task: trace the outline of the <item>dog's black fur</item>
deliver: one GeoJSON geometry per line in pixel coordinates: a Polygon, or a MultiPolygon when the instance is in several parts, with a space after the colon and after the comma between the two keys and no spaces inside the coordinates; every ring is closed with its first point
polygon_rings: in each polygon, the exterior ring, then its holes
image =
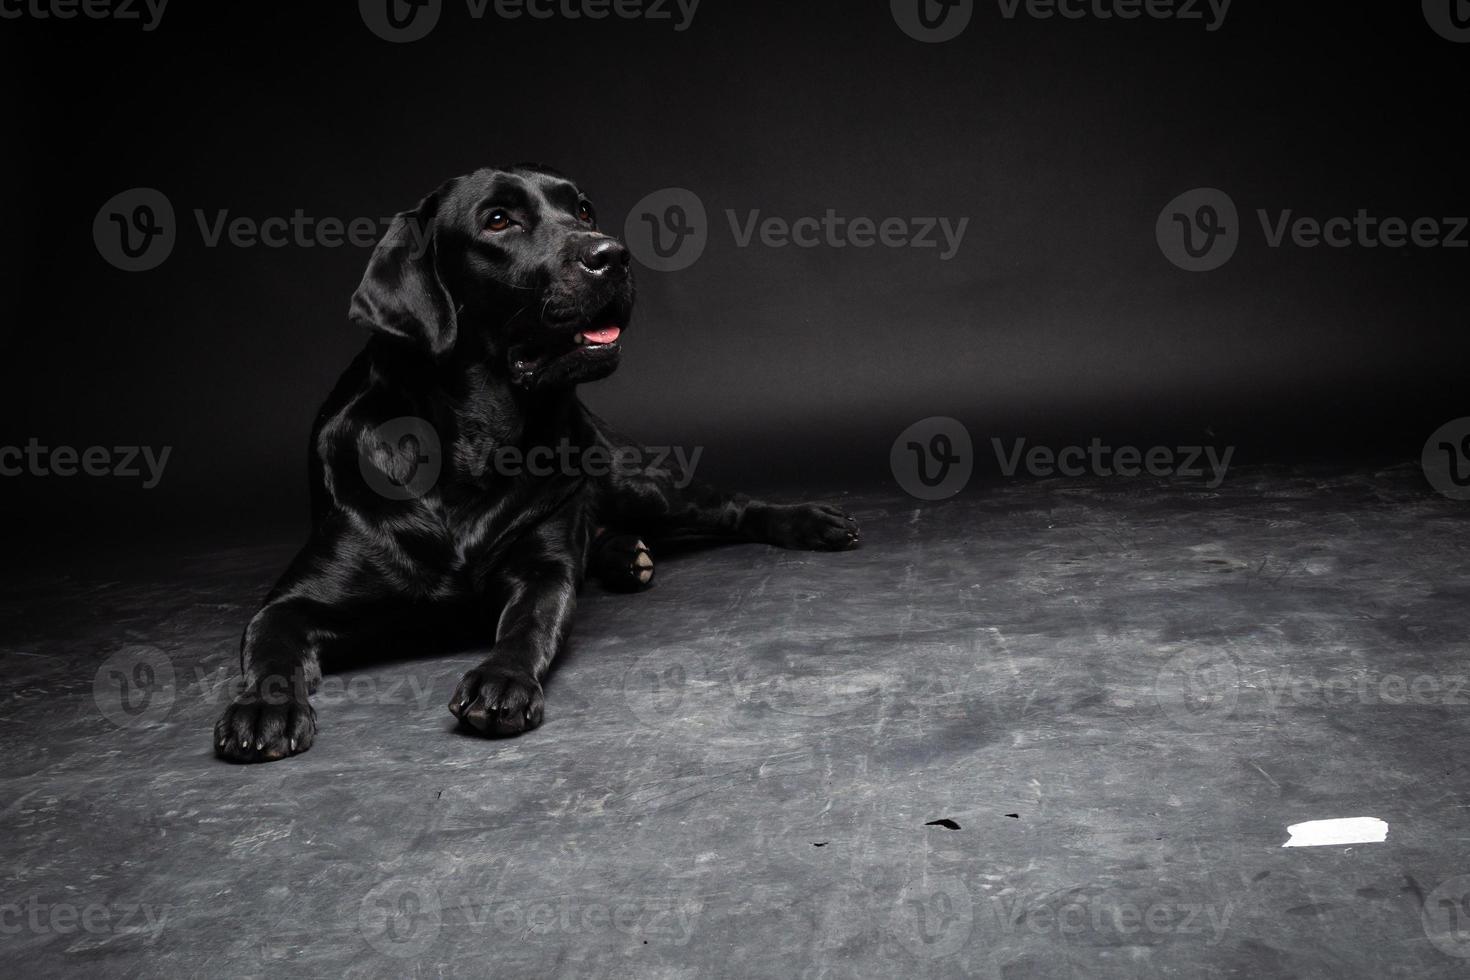
{"type": "Polygon", "coordinates": [[[395,221],[373,254],[349,315],[374,333],[324,404],[313,429],[310,462],[313,529],[309,540],[244,631],[242,645],[243,690],[215,725],[215,754],[236,762],[270,761],[306,751],[313,744],[317,721],[308,697],[320,679],[322,658],[406,624],[416,629],[449,620],[477,625],[481,642],[493,639],[492,655],[462,678],[448,705],[461,724],[491,736],[517,735],[539,725],[543,714],[542,679],[567,639],[578,590],[589,568],[614,588],[637,589],[651,582],[652,561],[643,542],[693,534],[810,549],[845,549],[858,545],[857,523],[836,507],[818,504],[776,505],[704,487],[661,465],[626,466],[640,449],[583,408],[575,386],[610,375],[622,352],[609,327],[626,329],[635,297],[628,252],[617,240],[598,231],[591,205],[572,181],[542,166],[485,169],[447,182],[395,221]],[[536,475],[493,462],[499,450],[562,446],[622,453],[622,466],[572,469],[540,466],[536,475]],[[423,420],[442,446],[438,479],[421,492],[383,493],[383,488],[409,487],[427,448],[410,436],[384,442],[378,427],[402,417],[423,420]],[[584,332],[611,342],[577,344],[584,332]]]}

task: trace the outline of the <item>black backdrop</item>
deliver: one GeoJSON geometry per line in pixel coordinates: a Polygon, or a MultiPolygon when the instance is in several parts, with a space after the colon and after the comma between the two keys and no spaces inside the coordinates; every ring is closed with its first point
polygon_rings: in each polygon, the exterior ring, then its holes
{"type": "Polygon", "coordinates": [[[647,442],[705,446],[704,474],[748,486],[835,489],[889,482],[888,448],[900,429],[930,415],[959,417],[977,437],[1233,444],[1239,461],[1414,459],[1433,428],[1464,413],[1466,248],[1268,248],[1254,211],[1440,218],[1470,213],[1462,150],[1470,47],[1438,36],[1417,4],[1235,2],[1218,31],[1199,21],[1005,18],[995,0],[978,3],[967,31],[946,44],[921,44],[899,29],[887,0],[703,1],[686,31],[667,21],[473,18],[453,0],[427,39],[392,45],[371,33],[354,2],[261,5],[174,0],[154,31],[123,20],[0,19],[8,109],[6,279],[0,444],[173,446],[164,482],[21,476],[0,481],[17,532],[58,526],[35,512],[65,514],[68,532],[171,533],[225,503],[233,532],[262,520],[305,520],[305,438],[315,407],[362,341],[343,314],[368,252],[360,247],[205,248],[193,215],[379,217],[410,205],[444,178],[489,163],[539,160],[575,175],[615,231],[643,195],[672,185],[692,189],[709,209],[709,245],[696,265],[675,273],[639,270],[641,298],[620,374],[585,393],[589,404],[647,442]],[[725,213],[969,218],[962,248],[947,262],[933,248],[737,248],[725,213]],[[91,224],[105,200],[133,186],[163,190],[178,213],[178,242],[166,262],[149,272],[119,272],[98,255],[91,224]],[[1241,209],[1238,253],[1213,273],[1182,272],[1154,240],[1155,218],[1175,195],[1204,185],[1224,189],[1241,209]]]}

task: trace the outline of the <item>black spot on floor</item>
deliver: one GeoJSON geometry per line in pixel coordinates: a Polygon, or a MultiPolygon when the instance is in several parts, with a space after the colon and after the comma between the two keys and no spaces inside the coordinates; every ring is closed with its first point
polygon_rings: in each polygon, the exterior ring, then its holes
{"type": "Polygon", "coordinates": [[[961,828],[959,824],[953,820],[946,818],[936,820],[927,822],[924,826],[937,826],[952,830],[960,830],[961,828]]]}

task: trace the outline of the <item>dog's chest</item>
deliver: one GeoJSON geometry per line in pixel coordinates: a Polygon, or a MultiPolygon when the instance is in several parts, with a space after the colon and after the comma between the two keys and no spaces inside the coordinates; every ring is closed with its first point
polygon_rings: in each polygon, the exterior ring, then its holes
{"type": "Polygon", "coordinates": [[[581,496],[585,483],[574,475],[488,473],[466,480],[451,488],[442,496],[439,511],[451,571],[480,574],[498,564],[508,549],[546,521],[558,516],[581,496]]]}
{"type": "Polygon", "coordinates": [[[517,541],[587,493],[587,483],[578,463],[588,441],[586,429],[559,411],[538,418],[505,411],[501,404],[477,401],[457,416],[455,437],[447,448],[444,473],[432,508],[443,535],[443,550],[450,574],[468,573],[478,577],[494,567],[517,541]]]}

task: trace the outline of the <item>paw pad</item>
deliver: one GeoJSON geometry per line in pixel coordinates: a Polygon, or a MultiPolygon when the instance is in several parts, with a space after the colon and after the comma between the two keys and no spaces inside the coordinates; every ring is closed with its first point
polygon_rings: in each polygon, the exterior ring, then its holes
{"type": "Polygon", "coordinates": [[[604,541],[594,560],[592,572],[608,588],[615,591],[635,591],[650,586],[655,573],[654,563],[649,549],[643,541],[631,535],[619,535],[604,541]]]}

